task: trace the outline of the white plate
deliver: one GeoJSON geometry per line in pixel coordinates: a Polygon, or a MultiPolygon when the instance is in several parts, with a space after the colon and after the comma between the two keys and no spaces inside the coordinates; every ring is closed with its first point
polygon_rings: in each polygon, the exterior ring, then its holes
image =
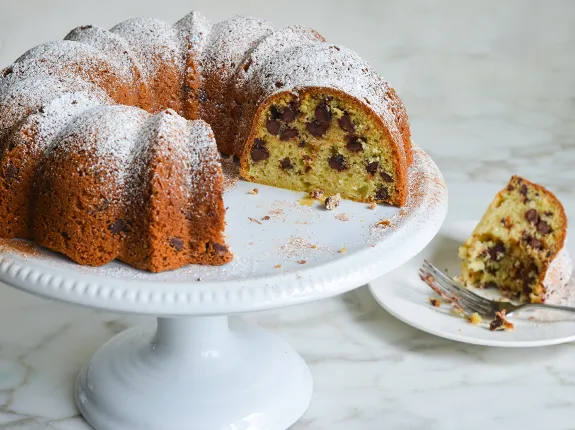
{"type": "MultiPolygon", "coordinates": [[[[449,275],[459,275],[459,260],[457,254],[458,247],[469,235],[478,221],[445,224],[432,242],[417,256],[401,267],[370,283],[370,290],[378,303],[391,314],[400,320],[423,331],[445,338],[466,343],[489,346],[508,347],[532,347],[559,344],[575,340],[575,315],[563,312],[539,311],[523,311],[509,319],[516,325],[512,331],[495,332],[489,331],[486,324],[480,326],[472,325],[465,320],[452,314],[450,305],[443,303],[438,309],[429,303],[429,298],[438,296],[418,277],[418,270],[425,258],[443,270],[447,269],[449,275]]],[[[490,298],[497,298],[496,294],[490,291],[475,291],[490,298]]],[[[575,254],[570,250],[571,255],[575,254]]]]}
{"type": "Polygon", "coordinates": [[[235,257],[233,262],[219,267],[191,265],[177,270],[156,274],[140,271],[118,262],[95,268],[78,265],[59,255],[40,249],[33,255],[22,253],[9,246],[0,246],[0,280],[11,285],[42,296],[112,311],[169,316],[184,315],[217,315],[261,310],[307,302],[343,293],[366,283],[400,266],[422,250],[438,231],[446,215],[447,195],[443,178],[438,168],[424,151],[416,147],[414,161],[410,169],[410,192],[406,206],[400,209],[383,205],[372,211],[363,203],[344,201],[335,211],[327,211],[318,202],[312,207],[297,204],[304,194],[241,181],[225,193],[224,200],[228,208],[226,234],[228,243],[235,257]],[[248,194],[255,186],[260,190],[256,196],[248,194]],[[382,218],[390,223],[386,226],[376,225],[382,218]]]}

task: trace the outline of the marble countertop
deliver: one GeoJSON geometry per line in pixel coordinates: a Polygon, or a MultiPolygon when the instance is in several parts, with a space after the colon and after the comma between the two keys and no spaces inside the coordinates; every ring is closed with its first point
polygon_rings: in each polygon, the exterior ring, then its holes
{"type": "MultiPolygon", "coordinates": [[[[196,0],[193,6],[214,20],[224,19],[235,12],[266,18],[280,26],[296,22],[314,27],[332,41],[351,47],[365,57],[395,86],[407,105],[415,141],[430,153],[444,173],[451,194],[448,221],[478,218],[495,192],[516,172],[547,186],[556,193],[571,214],[575,213],[575,85],[575,2],[525,0],[437,1],[370,1],[352,2],[320,0],[283,3],[251,0],[231,1],[196,0]]],[[[288,340],[310,365],[316,386],[310,409],[293,430],[470,429],[571,429],[575,427],[575,373],[573,344],[523,350],[507,350],[459,344],[428,335],[397,321],[376,304],[365,287],[341,296],[307,305],[247,316],[288,340]]],[[[130,326],[151,320],[104,313],[39,299],[0,284],[0,429],[31,429],[80,430],[89,428],[79,416],[72,400],[72,383],[81,365],[110,337],[130,326]]],[[[190,10],[188,1],[102,0],[92,2],[28,0],[2,3],[0,15],[0,65],[6,65],[30,47],[43,41],[60,38],[75,25],[93,23],[106,27],[131,16],[148,15],[174,21],[190,10]]]]}

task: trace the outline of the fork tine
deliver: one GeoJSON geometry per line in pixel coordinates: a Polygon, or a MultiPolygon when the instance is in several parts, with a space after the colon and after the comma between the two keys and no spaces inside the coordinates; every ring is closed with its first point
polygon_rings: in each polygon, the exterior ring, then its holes
{"type": "Polygon", "coordinates": [[[432,275],[436,275],[458,292],[463,295],[475,301],[479,302],[485,306],[491,306],[491,301],[473,292],[468,289],[463,287],[448,277],[439,269],[431,263],[425,260],[424,264],[431,269],[432,275]]]}
{"type": "Polygon", "coordinates": [[[436,286],[442,290],[449,292],[450,296],[456,298],[456,302],[462,306],[473,310],[471,311],[485,314],[489,314],[491,310],[491,305],[489,301],[459,286],[453,281],[452,281],[436,268],[433,270],[434,266],[428,265],[423,266],[420,270],[425,276],[430,275],[434,278],[436,286]]]}
{"type": "Polygon", "coordinates": [[[480,301],[475,300],[467,296],[458,294],[460,292],[450,284],[441,279],[436,279],[436,283],[440,286],[439,287],[450,292],[454,296],[458,297],[457,303],[465,307],[466,306],[472,310],[472,312],[477,312],[483,314],[487,314],[490,310],[490,306],[480,301]]]}
{"type": "Polygon", "coordinates": [[[437,293],[453,306],[459,308],[465,312],[465,313],[482,312],[475,304],[470,303],[467,299],[457,296],[450,291],[445,288],[445,284],[441,281],[435,280],[431,283],[429,283],[422,277],[423,280],[437,293]]]}

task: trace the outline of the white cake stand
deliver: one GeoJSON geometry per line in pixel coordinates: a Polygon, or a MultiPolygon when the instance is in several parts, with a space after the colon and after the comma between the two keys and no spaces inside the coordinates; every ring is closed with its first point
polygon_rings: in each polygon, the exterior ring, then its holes
{"type": "Polygon", "coordinates": [[[247,194],[255,186],[242,181],[226,192],[225,201],[229,207],[226,234],[236,260],[223,267],[189,266],[180,270],[159,274],[144,273],[115,262],[100,268],[79,266],[60,256],[43,250],[23,251],[23,243],[4,242],[0,254],[0,279],[13,286],[41,296],[110,311],[158,316],[156,332],[139,327],[127,330],[107,342],[82,370],[76,384],[76,403],[88,422],[98,430],[255,429],[284,430],[298,420],[308,407],[312,393],[312,377],[302,358],[283,340],[270,333],[230,315],[288,306],[337,295],[358,287],[403,264],[427,245],[440,228],[446,214],[447,198],[444,181],[437,167],[423,151],[417,149],[415,163],[410,169],[410,194],[407,206],[401,209],[382,206],[372,211],[364,204],[344,201],[336,211],[327,211],[318,204],[312,208],[298,204],[301,194],[258,185],[259,195],[247,194]]]}

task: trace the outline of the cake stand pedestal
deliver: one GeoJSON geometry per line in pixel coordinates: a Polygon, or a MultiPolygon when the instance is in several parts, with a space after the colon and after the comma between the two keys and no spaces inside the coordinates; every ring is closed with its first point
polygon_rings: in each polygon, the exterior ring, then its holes
{"type": "Polygon", "coordinates": [[[312,393],[312,381],[310,373],[302,358],[282,339],[254,325],[248,324],[237,317],[207,317],[159,318],[155,333],[140,327],[127,330],[111,340],[98,351],[80,373],[76,387],[77,404],[84,417],[97,429],[286,429],[298,419],[308,407],[312,393]]]}
{"type": "Polygon", "coordinates": [[[410,194],[406,206],[401,209],[383,206],[370,211],[365,204],[346,201],[335,212],[298,205],[301,194],[259,185],[258,196],[248,194],[255,184],[240,182],[226,192],[224,198],[228,207],[226,236],[236,259],[222,267],[190,266],[174,271],[157,274],[145,273],[116,262],[97,268],[80,266],[61,256],[20,241],[0,243],[0,281],[34,294],[103,310],[158,317],[156,328],[136,327],[114,337],[97,352],[79,374],[75,392],[77,405],[88,422],[98,430],[222,430],[285,430],[302,416],[312,399],[312,381],[310,372],[303,360],[286,342],[267,331],[244,322],[237,314],[289,306],[338,295],[358,287],[400,266],[421,251],[437,233],[446,215],[447,194],[442,176],[434,163],[421,149],[416,148],[414,164],[410,168],[410,194]]]}

